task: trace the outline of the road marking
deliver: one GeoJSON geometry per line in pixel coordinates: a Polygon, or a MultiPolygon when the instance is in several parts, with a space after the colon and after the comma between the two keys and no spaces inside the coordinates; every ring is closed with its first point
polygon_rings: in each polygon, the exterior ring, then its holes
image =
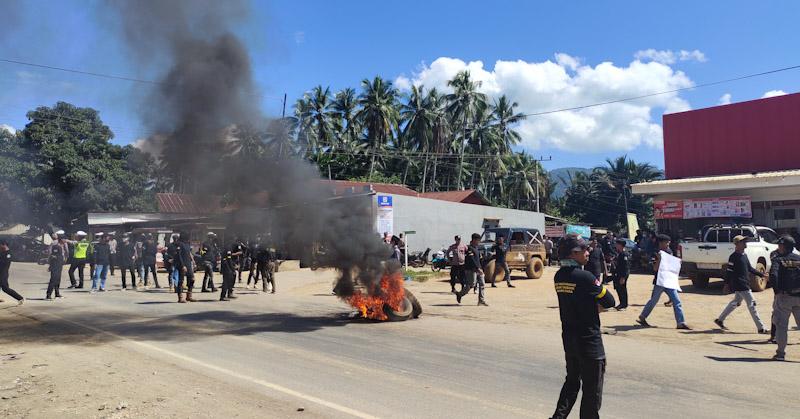
{"type": "MultiPolygon", "coordinates": [[[[112,332],[107,331],[90,325],[84,325],[51,313],[43,313],[44,315],[53,317],[60,320],[73,325],[79,327],[110,336],[116,339],[134,344],[147,349],[165,354],[177,359],[197,365],[239,379],[251,382],[275,391],[304,400],[356,417],[364,419],[378,419],[378,417],[332,402],[313,396],[273,383],[206,363],[193,358],[147,343],[130,339],[112,332]]],[[[14,314],[22,315],[19,312],[14,314]]]]}

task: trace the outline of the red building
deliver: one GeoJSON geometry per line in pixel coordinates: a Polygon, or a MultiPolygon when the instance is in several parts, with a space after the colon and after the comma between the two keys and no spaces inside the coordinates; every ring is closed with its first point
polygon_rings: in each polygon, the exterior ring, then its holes
{"type": "Polygon", "coordinates": [[[796,233],[800,227],[800,93],[786,95],[666,115],[663,116],[664,138],[665,180],[632,185],[633,193],[654,197],[656,220],[660,230],[689,235],[704,225],[715,223],[752,223],[771,227],[779,231],[796,233]]]}

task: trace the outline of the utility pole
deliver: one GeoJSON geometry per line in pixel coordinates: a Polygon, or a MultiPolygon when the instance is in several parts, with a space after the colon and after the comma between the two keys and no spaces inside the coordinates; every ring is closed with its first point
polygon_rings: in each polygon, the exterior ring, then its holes
{"type": "Polygon", "coordinates": [[[282,114],[282,118],[285,118],[286,104],[287,99],[287,95],[285,92],[283,98],[282,114]]]}
{"type": "Polygon", "coordinates": [[[536,205],[536,212],[540,212],[540,202],[539,181],[539,171],[540,163],[544,161],[551,161],[553,156],[549,156],[545,160],[541,155],[539,158],[534,160],[536,162],[535,175],[535,183],[536,205]]]}

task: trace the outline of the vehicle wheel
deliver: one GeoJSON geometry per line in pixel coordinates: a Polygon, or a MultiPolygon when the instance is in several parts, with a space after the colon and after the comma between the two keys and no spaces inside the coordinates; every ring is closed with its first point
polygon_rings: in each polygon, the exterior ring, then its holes
{"type": "Polygon", "coordinates": [[[758,262],[756,265],[755,269],[765,275],[764,277],[759,277],[755,275],[750,275],[750,281],[751,287],[753,292],[759,292],[764,291],[767,287],[767,283],[768,281],[766,267],[764,263],[758,262]]]}
{"type": "Polygon", "coordinates": [[[541,259],[537,258],[532,258],[528,265],[526,269],[526,274],[529,279],[539,279],[543,275],[544,271],[544,265],[541,259]]]}
{"type": "Polygon", "coordinates": [[[700,273],[696,273],[690,278],[694,287],[700,289],[707,289],[709,282],[709,275],[700,273]]]}
{"type": "Polygon", "coordinates": [[[407,299],[411,302],[412,308],[412,318],[417,318],[421,315],[422,311],[421,305],[414,295],[409,291],[405,288],[405,295],[407,299]]]}
{"type": "Polygon", "coordinates": [[[485,280],[484,278],[486,284],[493,283],[492,279],[494,278],[496,279],[497,272],[496,271],[496,264],[494,260],[492,260],[488,262],[484,268],[485,280]]]}
{"type": "MultiPolygon", "coordinates": [[[[383,309],[388,321],[402,321],[407,320],[413,317],[414,313],[414,305],[412,299],[416,302],[416,298],[406,290],[402,301],[398,310],[394,310],[388,305],[384,305],[383,309]],[[408,298],[410,294],[412,298],[408,298]]],[[[421,307],[420,310],[421,313],[421,307]]]]}

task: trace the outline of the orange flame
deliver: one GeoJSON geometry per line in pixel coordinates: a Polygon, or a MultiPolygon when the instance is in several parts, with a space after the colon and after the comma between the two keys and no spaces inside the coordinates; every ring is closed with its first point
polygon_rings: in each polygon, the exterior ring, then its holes
{"type": "Polygon", "coordinates": [[[345,299],[350,305],[359,310],[363,318],[379,320],[387,320],[384,310],[385,305],[395,310],[399,311],[405,295],[402,272],[398,271],[397,272],[384,274],[380,281],[379,287],[372,287],[376,289],[367,289],[367,292],[357,291],[351,296],[345,299]]]}

